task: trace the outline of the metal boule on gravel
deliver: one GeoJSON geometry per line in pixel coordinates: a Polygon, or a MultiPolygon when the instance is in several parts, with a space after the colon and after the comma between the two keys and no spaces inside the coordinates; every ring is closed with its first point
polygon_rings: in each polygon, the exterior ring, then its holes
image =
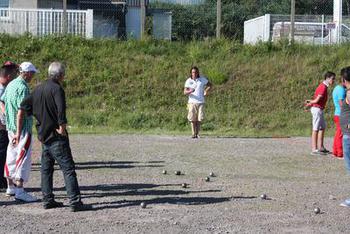
{"type": "Polygon", "coordinates": [[[145,206],[147,206],[145,202],[142,202],[140,205],[142,209],[143,207],[143,209],[147,207],[145,206]]]}
{"type": "Polygon", "coordinates": [[[267,199],[267,195],[265,194],[261,194],[260,197],[262,200],[266,200],[267,199]]]}
{"type": "Polygon", "coordinates": [[[320,208],[316,207],[314,210],[315,215],[316,214],[320,214],[321,211],[320,208]]]}
{"type": "Polygon", "coordinates": [[[175,171],[175,175],[181,175],[181,171],[175,171]]]}
{"type": "Polygon", "coordinates": [[[181,187],[182,185],[182,188],[187,188],[189,186],[185,183],[182,183],[181,187]]]}
{"type": "Polygon", "coordinates": [[[210,181],[210,178],[209,177],[205,177],[205,181],[208,182],[210,181]]]}
{"type": "Polygon", "coordinates": [[[164,170],[163,169],[162,174],[167,174],[167,172],[168,171],[164,170]]]}
{"type": "Polygon", "coordinates": [[[211,177],[215,177],[215,174],[212,172],[210,172],[209,176],[211,177]]]}

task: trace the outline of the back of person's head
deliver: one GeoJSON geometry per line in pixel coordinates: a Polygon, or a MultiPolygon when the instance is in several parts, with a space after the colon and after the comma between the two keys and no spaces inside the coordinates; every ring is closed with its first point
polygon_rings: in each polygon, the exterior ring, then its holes
{"type": "Polygon", "coordinates": [[[329,71],[327,71],[324,76],[324,78],[325,80],[329,78],[335,78],[336,76],[337,75],[333,72],[329,71]]]}
{"type": "Polygon", "coordinates": [[[350,66],[346,67],[345,67],[341,69],[341,75],[344,80],[350,82],[350,66]]]}
{"type": "Polygon", "coordinates": [[[56,80],[54,81],[59,81],[60,78],[65,75],[65,68],[63,64],[59,62],[54,62],[52,63],[51,63],[48,69],[48,75],[49,79],[56,80]]]}
{"type": "Polygon", "coordinates": [[[4,66],[0,68],[0,78],[6,78],[10,77],[10,79],[14,78],[17,73],[17,68],[8,66],[4,66]]]}

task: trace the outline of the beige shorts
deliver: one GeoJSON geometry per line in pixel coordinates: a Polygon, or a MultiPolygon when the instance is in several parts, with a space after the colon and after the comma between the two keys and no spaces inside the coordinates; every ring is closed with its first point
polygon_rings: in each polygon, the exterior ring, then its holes
{"type": "Polygon", "coordinates": [[[204,117],[204,103],[188,103],[187,105],[188,113],[188,117],[187,115],[188,120],[192,122],[195,121],[203,121],[204,117]]]}
{"type": "Polygon", "coordinates": [[[312,117],[312,125],[313,131],[315,131],[324,130],[326,127],[326,123],[324,118],[324,114],[322,109],[316,107],[312,107],[311,109],[312,117]]]}

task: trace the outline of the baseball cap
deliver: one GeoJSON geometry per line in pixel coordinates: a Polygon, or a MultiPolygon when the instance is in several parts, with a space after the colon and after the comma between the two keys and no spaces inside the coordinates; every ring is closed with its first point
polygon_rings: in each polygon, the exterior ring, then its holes
{"type": "Polygon", "coordinates": [[[20,72],[32,72],[37,73],[38,71],[34,65],[30,62],[24,62],[20,64],[19,68],[20,72]]]}

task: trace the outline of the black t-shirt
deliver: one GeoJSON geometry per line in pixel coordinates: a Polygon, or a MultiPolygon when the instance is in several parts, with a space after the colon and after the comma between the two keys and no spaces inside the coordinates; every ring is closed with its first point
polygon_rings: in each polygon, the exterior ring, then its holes
{"type": "Polygon", "coordinates": [[[37,121],[36,126],[38,134],[38,139],[43,143],[47,143],[59,134],[55,131],[60,127],[58,126],[67,123],[66,114],[66,108],[65,93],[63,89],[59,83],[53,80],[49,79],[44,82],[36,87],[30,95],[25,99],[23,101],[20,108],[24,110],[27,115],[33,115],[37,121]]]}

